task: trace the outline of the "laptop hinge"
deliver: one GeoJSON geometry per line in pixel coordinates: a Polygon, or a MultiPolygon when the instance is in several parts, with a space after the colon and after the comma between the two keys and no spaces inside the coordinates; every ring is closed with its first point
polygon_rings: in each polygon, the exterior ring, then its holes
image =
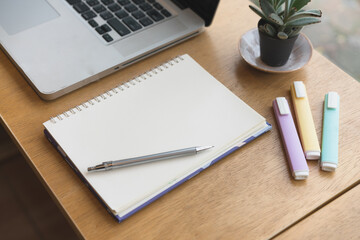
{"type": "Polygon", "coordinates": [[[186,2],[179,0],[171,0],[171,2],[172,2],[178,7],[182,10],[186,9],[187,8],[189,7],[187,6],[186,2]]]}

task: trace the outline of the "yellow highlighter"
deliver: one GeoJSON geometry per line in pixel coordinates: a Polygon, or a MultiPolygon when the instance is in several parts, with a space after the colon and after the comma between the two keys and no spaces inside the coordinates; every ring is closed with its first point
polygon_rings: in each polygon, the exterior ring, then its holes
{"type": "Polygon", "coordinates": [[[296,117],[298,129],[303,149],[306,159],[311,160],[316,160],[320,159],[320,148],[312,115],[307,95],[305,86],[302,81],[296,81],[292,84],[290,89],[296,117]]]}

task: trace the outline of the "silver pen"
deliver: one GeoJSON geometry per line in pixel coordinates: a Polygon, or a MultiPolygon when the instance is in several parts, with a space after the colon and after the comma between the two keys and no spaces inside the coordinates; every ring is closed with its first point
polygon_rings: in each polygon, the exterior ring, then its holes
{"type": "Polygon", "coordinates": [[[88,171],[90,172],[95,171],[99,171],[110,170],[114,168],[118,168],[131,166],[141,164],[157,161],[162,160],[173,158],[186,156],[193,155],[197,154],[198,152],[206,150],[211,148],[214,146],[203,146],[201,147],[194,147],[177,150],[166,152],[149,155],[138,157],[131,158],[120,160],[103,162],[103,163],[92,167],[88,167],[88,171]]]}

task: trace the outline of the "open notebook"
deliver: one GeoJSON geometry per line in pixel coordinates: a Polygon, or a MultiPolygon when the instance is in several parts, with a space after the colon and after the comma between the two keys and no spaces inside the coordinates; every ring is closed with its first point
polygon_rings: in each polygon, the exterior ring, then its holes
{"type": "Polygon", "coordinates": [[[183,55],[161,65],[138,77],[53,118],[44,123],[46,136],[108,210],[119,222],[126,218],[214,163],[271,128],[264,118],[247,105],[206,71],[188,55],[183,55]],[[87,172],[87,168],[103,162],[163,152],[189,147],[213,145],[216,147],[192,156],[166,160],[102,172],[87,172]]]}

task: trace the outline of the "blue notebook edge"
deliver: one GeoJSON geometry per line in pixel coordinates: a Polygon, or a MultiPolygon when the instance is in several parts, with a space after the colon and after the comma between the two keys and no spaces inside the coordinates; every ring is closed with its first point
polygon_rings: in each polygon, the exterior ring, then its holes
{"type": "Polygon", "coordinates": [[[44,133],[49,142],[50,142],[80,178],[105,208],[116,221],[120,223],[129,217],[148,205],[182,184],[195,176],[210,166],[214,164],[223,158],[224,158],[265,133],[272,129],[272,125],[267,122],[266,123],[267,126],[239,144],[238,146],[235,146],[215,159],[209,164],[196,170],[176,183],[147,201],[142,204],[128,213],[122,216],[117,215],[112,212],[101,198],[94,189],[83,176],[77,168],[64,152],[60,150],[60,146],[56,141],[46,129],[44,129],[44,133]]]}

